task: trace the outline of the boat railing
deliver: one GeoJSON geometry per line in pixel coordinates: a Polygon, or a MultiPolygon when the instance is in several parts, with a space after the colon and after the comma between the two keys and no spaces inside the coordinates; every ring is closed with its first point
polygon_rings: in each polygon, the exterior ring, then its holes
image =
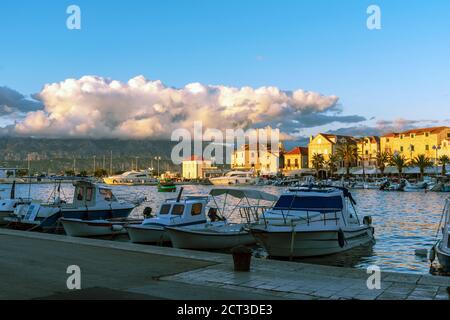
{"type": "MultiPolygon", "coordinates": [[[[282,217],[285,225],[295,222],[299,223],[304,221],[308,226],[313,223],[322,222],[326,226],[328,222],[334,222],[336,226],[341,219],[346,223],[344,215],[344,212],[342,208],[313,208],[315,209],[307,208],[289,208],[277,207],[274,211],[280,211],[282,217]],[[292,214],[292,211],[306,213],[306,217],[301,217],[295,214],[292,214]],[[319,213],[321,217],[317,219],[319,213]],[[288,219],[291,221],[288,224],[288,219]]],[[[265,226],[267,227],[269,223],[264,210],[262,214],[265,226]]]]}

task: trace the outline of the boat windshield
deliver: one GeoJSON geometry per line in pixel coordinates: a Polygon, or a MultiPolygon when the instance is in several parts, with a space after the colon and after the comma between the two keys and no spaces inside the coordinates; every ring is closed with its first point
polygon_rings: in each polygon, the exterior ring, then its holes
{"type": "Polygon", "coordinates": [[[170,211],[171,205],[169,204],[164,204],[163,206],[162,204],[160,211],[160,215],[167,215],[170,211]]]}
{"type": "Polygon", "coordinates": [[[310,196],[305,196],[283,195],[279,199],[273,208],[273,210],[303,210],[325,212],[330,212],[344,209],[343,208],[343,204],[341,196],[326,197],[310,196]]]}

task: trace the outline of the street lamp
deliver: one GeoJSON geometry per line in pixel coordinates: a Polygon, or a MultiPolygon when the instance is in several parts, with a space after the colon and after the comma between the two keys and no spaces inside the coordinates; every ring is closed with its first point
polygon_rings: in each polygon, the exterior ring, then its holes
{"type": "Polygon", "coordinates": [[[436,175],[438,172],[438,152],[441,148],[441,146],[437,145],[439,146],[433,145],[432,149],[435,150],[435,159],[436,171],[436,175]]]}
{"type": "Polygon", "coordinates": [[[153,159],[157,160],[157,165],[158,171],[157,169],[158,175],[159,178],[160,174],[160,162],[161,158],[162,157],[158,156],[153,159]]]}

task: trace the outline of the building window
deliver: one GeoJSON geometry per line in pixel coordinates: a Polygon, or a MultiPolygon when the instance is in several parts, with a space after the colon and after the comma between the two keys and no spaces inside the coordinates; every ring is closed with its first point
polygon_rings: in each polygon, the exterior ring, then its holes
{"type": "Polygon", "coordinates": [[[298,168],[298,159],[295,159],[295,167],[298,168]]]}
{"type": "Polygon", "coordinates": [[[415,151],[415,149],[414,145],[411,145],[410,147],[410,151],[413,152],[415,151]]]}
{"type": "Polygon", "coordinates": [[[287,164],[288,167],[292,166],[291,165],[291,161],[292,160],[288,159],[287,164]]]}
{"type": "Polygon", "coordinates": [[[400,135],[400,139],[403,139],[403,135],[400,135]]]}
{"type": "Polygon", "coordinates": [[[424,136],[429,137],[429,133],[428,132],[424,134],[426,135],[424,136]]]}
{"type": "Polygon", "coordinates": [[[390,141],[388,137],[386,140],[386,142],[389,142],[390,141]]]}
{"type": "Polygon", "coordinates": [[[403,152],[404,150],[403,146],[400,147],[400,152],[403,152]]]}
{"type": "Polygon", "coordinates": [[[416,136],[414,134],[410,134],[410,137],[413,138],[416,136]]]}
{"type": "Polygon", "coordinates": [[[425,148],[426,151],[429,151],[429,145],[426,145],[425,148]]]}

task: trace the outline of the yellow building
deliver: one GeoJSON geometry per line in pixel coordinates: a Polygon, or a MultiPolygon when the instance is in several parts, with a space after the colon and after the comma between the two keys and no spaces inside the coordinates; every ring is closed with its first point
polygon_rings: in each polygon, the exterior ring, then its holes
{"type": "Polygon", "coordinates": [[[304,147],[296,147],[289,151],[284,154],[284,171],[286,172],[290,172],[303,169],[307,169],[308,167],[308,148],[304,147]]]}
{"type": "Polygon", "coordinates": [[[376,157],[380,150],[380,137],[374,136],[359,138],[357,142],[358,154],[360,158],[358,161],[358,165],[361,166],[364,162],[364,166],[376,166],[376,157]]]}
{"type": "Polygon", "coordinates": [[[382,136],[380,140],[381,146],[381,151],[393,154],[398,153],[404,155],[407,159],[411,159],[420,154],[424,154],[435,161],[443,154],[450,156],[450,127],[441,126],[443,127],[436,127],[416,129],[406,131],[398,133],[392,133],[382,136]]]}
{"type": "Polygon", "coordinates": [[[356,144],[356,139],[350,136],[334,135],[321,133],[316,136],[310,136],[310,142],[308,146],[308,156],[309,168],[313,168],[312,162],[314,154],[322,154],[326,162],[330,155],[335,153],[339,146],[346,143],[351,143],[356,144]]]}

